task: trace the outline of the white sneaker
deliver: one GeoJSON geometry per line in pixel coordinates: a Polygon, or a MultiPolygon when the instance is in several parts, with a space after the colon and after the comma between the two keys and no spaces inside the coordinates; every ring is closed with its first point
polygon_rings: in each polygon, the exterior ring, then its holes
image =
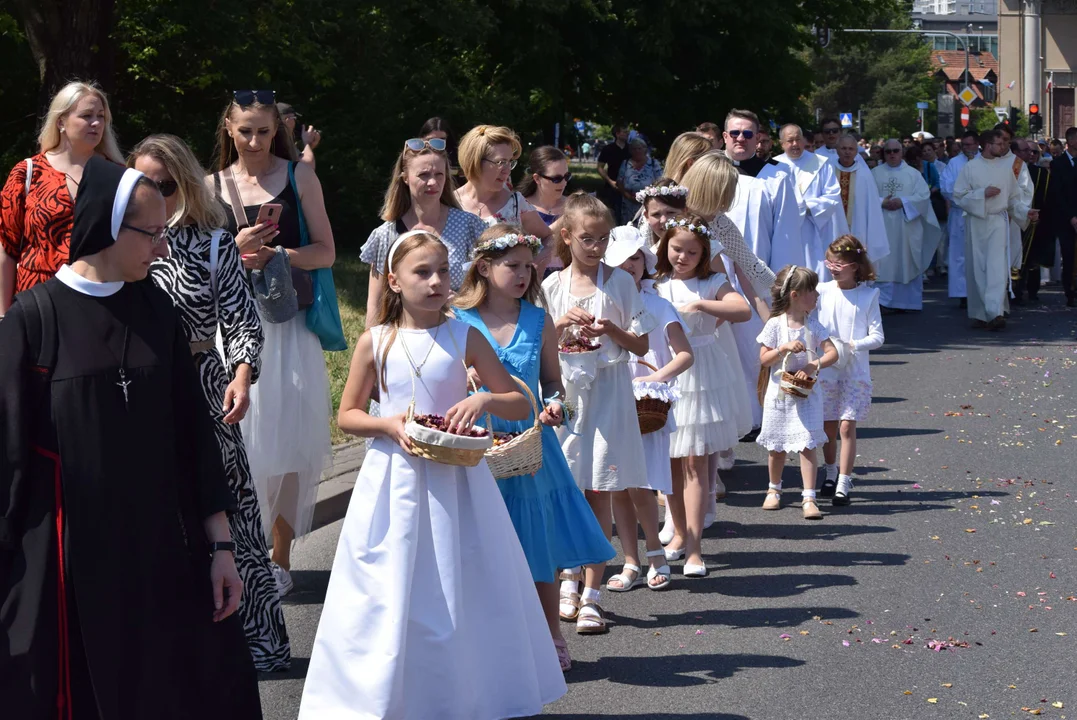
{"type": "Polygon", "coordinates": [[[294,583],[291,577],[290,572],[284,569],[275,563],[271,562],[271,569],[277,588],[279,597],[283,597],[294,589],[294,583]]]}

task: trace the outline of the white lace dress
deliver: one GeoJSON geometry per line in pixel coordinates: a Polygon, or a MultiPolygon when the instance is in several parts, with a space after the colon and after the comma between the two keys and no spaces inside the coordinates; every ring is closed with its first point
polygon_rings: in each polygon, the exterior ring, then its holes
{"type": "Polygon", "coordinates": [[[713,300],[721,287],[727,283],[726,275],[718,273],[706,279],[668,280],[656,284],[657,293],[677,309],[689,331],[688,338],[695,356],[694,364],[679,377],[678,382],[681,398],[673,407],[677,428],[671,436],[670,457],[706,456],[733,447],[742,435],[738,426],[733,385],[741,380],[733,373],[730,363],[716,336],[717,318],[700,311],[686,312],[682,309],[688,304],[702,299],[713,300]]]}
{"type": "MultiPolygon", "coordinates": [[[[608,338],[603,336],[596,375],[586,388],[579,383],[565,381],[566,397],[576,408],[576,417],[558,429],[558,437],[574,478],[581,490],[614,491],[648,486],[645,455],[636,413],[631,370],[628,362],[632,354],[608,338]]],[[[653,328],[655,321],[644,309],[641,297],[631,276],[623,270],[601,265],[597,292],[583,299],[570,294],[572,267],[549,276],[542,284],[549,312],[555,320],[563,316],[573,307],[580,307],[597,318],[607,318],[626,331],[638,335],[646,335],[653,328]]]]}
{"type": "MultiPolygon", "coordinates": [[[[764,399],[762,425],[757,443],[772,452],[797,452],[826,444],[827,438],[823,424],[823,397],[818,386],[805,398],[795,398],[779,390],[779,379],[782,368],[780,364],[770,368],[770,379],[764,399]]],[[[800,353],[790,356],[786,370],[794,373],[819,356],[819,345],[830,336],[814,314],[807,317],[804,327],[797,329],[788,328],[788,315],[783,314],[770,318],[757,339],[762,346],[776,348],[787,342],[800,340],[812,353],[800,353]]]]}

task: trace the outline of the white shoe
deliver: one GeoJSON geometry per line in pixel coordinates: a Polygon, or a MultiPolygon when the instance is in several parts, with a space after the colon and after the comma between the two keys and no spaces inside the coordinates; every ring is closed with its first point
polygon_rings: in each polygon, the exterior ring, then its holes
{"type": "Polygon", "coordinates": [[[842,506],[850,504],[850,497],[853,486],[853,482],[851,476],[841,475],[838,479],[835,493],[832,500],[832,505],[842,506]]]}
{"type": "Polygon", "coordinates": [[[695,565],[686,563],[683,567],[683,574],[685,577],[698,578],[706,577],[708,571],[705,565],[695,565]]]}
{"type": "Polygon", "coordinates": [[[672,540],[675,535],[675,530],[671,515],[667,508],[667,510],[664,523],[659,535],[660,542],[665,545],[672,541],[672,540]]]}
{"type": "Polygon", "coordinates": [[[276,585],[279,597],[283,597],[294,589],[294,584],[289,571],[284,569],[275,563],[271,562],[271,569],[276,585]]]}
{"type": "Polygon", "coordinates": [[[718,461],[718,470],[731,470],[734,468],[735,460],[735,455],[733,449],[719,453],[718,461]]]}
{"type": "Polygon", "coordinates": [[[727,489],[720,477],[717,477],[715,483],[715,500],[717,500],[725,498],[727,494],[727,489]]]}
{"type": "Polygon", "coordinates": [[[664,554],[667,562],[674,562],[681,559],[684,556],[685,552],[684,548],[676,549],[672,550],[668,548],[664,550],[664,554]]]}
{"type": "Polygon", "coordinates": [[[704,522],[703,526],[704,530],[708,529],[714,524],[715,518],[715,513],[706,513],[704,518],[704,522]]]}

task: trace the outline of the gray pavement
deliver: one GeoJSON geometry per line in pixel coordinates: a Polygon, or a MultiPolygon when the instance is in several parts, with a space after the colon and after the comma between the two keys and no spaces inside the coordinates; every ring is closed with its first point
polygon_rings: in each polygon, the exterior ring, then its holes
{"type": "MultiPolygon", "coordinates": [[[[1039,711],[1041,718],[1064,718],[1077,710],[1073,665],[1077,602],[1074,470],[1077,429],[1074,326],[1077,318],[1053,288],[1043,293],[1047,306],[1016,309],[1007,332],[990,334],[969,329],[967,319],[935,283],[923,313],[885,317],[887,344],[872,356],[875,395],[871,419],[861,428],[854,503],[845,509],[821,505],[827,516],[815,524],[802,520],[798,506],[767,514],[759,509],[766,484],[765,454],[755,445],[740,444],[736,469],[723,476],[730,493],[704,543],[710,577],[691,581],[676,574],[671,590],[603,594],[603,604],[616,622],[607,637],[567,636],[576,665],[568,675],[569,693],[545,712],[560,718],[757,719],[1013,718],[1039,711]]],[[[350,485],[345,476],[324,485],[317,530],[294,549],[296,591],[287,597],[285,609],[295,657],[291,673],[262,676],[261,689],[266,720],[294,720],[350,485]]],[[[786,502],[798,501],[799,471],[791,464],[785,471],[786,502]]]]}

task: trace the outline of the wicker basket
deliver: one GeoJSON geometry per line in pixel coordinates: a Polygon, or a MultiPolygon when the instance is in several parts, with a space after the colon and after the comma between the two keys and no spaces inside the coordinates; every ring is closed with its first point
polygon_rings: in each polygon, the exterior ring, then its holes
{"type": "MultiPolygon", "coordinates": [[[[414,422],[415,412],[415,377],[413,373],[412,378],[413,397],[405,416],[405,431],[411,442],[411,455],[443,464],[467,467],[477,466],[483,459],[485,452],[492,447],[492,426],[489,413],[486,414],[486,435],[482,437],[461,436],[427,427],[414,422]]],[[[477,391],[473,381],[468,378],[473,390],[477,391]]]]}
{"type": "MultiPolygon", "coordinates": [[[[797,399],[805,399],[809,397],[815,386],[818,376],[818,369],[814,375],[805,379],[797,379],[794,374],[787,371],[787,366],[789,358],[794,353],[787,353],[783,359],[781,370],[779,387],[781,391],[797,399]]],[[[809,349],[808,354],[815,355],[809,349]]]]}
{"type": "MultiPolygon", "coordinates": [[[[641,434],[646,434],[658,431],[665,427],[671,407],[671,403],[650,397],[636,399],[637,415],[641,434]]],[[[636,359],[637,363],[657,373],[657,368],[642,360],[636,359]]]]}
{"type": "Polygon", "coordinates": [[[541,410],[531,389],[520,378],[512,377],[525,392],[532,405],[534,413],[534,425],[503,445],[494,446],[484,452],[487,463],[496,480],[525,475],[534,475],[542,468],[542,426],[539,419],[541,410]]]}

